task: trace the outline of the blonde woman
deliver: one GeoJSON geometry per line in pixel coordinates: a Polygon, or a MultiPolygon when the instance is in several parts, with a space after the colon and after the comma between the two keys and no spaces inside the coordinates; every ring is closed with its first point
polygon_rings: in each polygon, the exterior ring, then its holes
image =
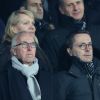
{"type": "Polygon", "coordinates": [[[10,58],[11,54],[10,56],[10,51],[11,41],[15,34],[16,33],[23,31],[26,31],[33,32],[34,35],[36,30],[34,24],[35,23],[33,14],[29,11],[27,10],[18,10],[13,12],[12,13],[8,19],[5,29],[5,34],[3,40],[3,42],[0,47],[0,62],[1,60],[0,69],[1,69],[6,63],[10,58]]]}
{"type": "Polygon", "coordinates": [[[5,32],[4,41],[7,40],[7,41],[11,41],[12,37],[16,34],[15,33],[22,31],[30,31],[34,33],[35,33],[35,29],[34,24],[35,23],[33,14],[29,11],[27,10],[16,10],[18,11],[14,11],[10,16],[8,19],[7,26],[6,24],[5,32]]]}

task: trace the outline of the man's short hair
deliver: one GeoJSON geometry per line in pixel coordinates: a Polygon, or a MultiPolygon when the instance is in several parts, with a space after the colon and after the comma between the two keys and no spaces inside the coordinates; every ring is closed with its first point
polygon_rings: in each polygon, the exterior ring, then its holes
{"type": "Polygon", "coordinates": [[[74,39],[75,35],[80,34],[88,34],[91,38],[89,31],[85,30],[76,30],[78,31],[71,32],[66,38],[65,44],[66,48],[72,48],[74,41],[74,39]]]}

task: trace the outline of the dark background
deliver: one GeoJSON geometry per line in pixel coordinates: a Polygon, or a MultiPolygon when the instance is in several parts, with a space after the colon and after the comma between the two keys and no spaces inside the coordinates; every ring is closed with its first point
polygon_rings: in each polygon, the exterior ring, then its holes
{"type": "Polygon", "coordinates": [[[1,2],[0,5],[0,17],[6,24],[7,19],[12,12],[13,11],[19,9],[19,8],[22,4],[23,0],[3,0],[1,1],[0,2],[1,2]]]}

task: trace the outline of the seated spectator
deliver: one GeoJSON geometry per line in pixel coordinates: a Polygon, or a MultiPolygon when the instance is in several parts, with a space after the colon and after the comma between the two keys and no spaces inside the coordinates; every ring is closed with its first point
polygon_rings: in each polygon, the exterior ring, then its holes
{"type": "MultiPolygon", "coordinates": [[[[65,71],[67,70],[61,72],[55,76],[55,81],[56,79],[54,86],[55,90],[54,95],[55,96],[54,100],[100,100],[100,95],[99,97],[100,91],[99,85],[100,83],[100,62],[96,59],[94,58],[93,53],[93,49],[91,37],[89,33],[90,32],[84,31],[78,31],[71,34],[67,37],[66,44],[66,52],[70,55],[71,59],[70,61],[72,62],[70,67],[68,71],[65,71]]],[[[66,61],[67,63],[67,60],[66,61]]]]}
{"type": "Polygon", "coordinates": [[[58,22],[58,15],[59,17],[58,13],[59,15],[57,7],[58,5],[58,0],[43,0],[43,7],[45,12],[46,10],[46,15],[44,12],[44,17],[47,17],[48,16],[51,23],[53,23],[54,26],[57,26],[58,22]]]}
{"type": "Polygon", "coordinates": [[[37,50],[38,48],[39,50],[38,45],[35,41],[35,36],[33,32],[21,32],[19,33],[15,33],[17,34],[13,37],[11,45],[11,55],[12,53],[11,59],[7,64],[7,69],[0,71],[0,100],[52,100],[51,91],[51,73],[44,68],[47,67],[47,65],[44,65],[42,62],[42,58],[41,60],[36,57],[37,50]]]}

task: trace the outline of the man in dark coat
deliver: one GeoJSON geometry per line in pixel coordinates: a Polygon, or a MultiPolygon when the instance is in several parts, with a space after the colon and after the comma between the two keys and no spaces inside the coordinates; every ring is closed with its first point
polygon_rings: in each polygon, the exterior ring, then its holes
{"type": "Polygon", "coordinates": [[[100,64],[95,58],[94,60],[93,54],[93,50],[91,38],[89,33],[85,31],[78,31],[73,34],[69,35],[66,41],[66,51],[71,57],[71,62],[72,62],[71,66],[67,72],[66,70],[61,72],[55,76],[55,80],[56,80],[54,85],[55,91],[54,98],[55,96],[54,100],[100,100],[100,68],[100,64]]]}
{"type": "Polygon", "coordinates": [[[84,11],[84,5],[83,0],[59,0],[59,10],[61,14],[60,15],[59,23],[59,27],[53,31],[47,34],[44,39],[41,46],[47,55],[50,60],[53,67],[54,71],[58,70],[58,68],[59,62],[63,62],[61,61],[59,60],[61,60],[60,53],[62,53],[62,50],[61,50],[65,41],[66,36],[71,32],[75,30],[79,29],[83,30],[84,28],[85,30],[86,24],[83,19],[84,11]]]}
{"type": "Polygon", "coordinates": [[[36,52],[38,48],[38,46],[35,41],[34,39],[35,37],[33,33],[31,32],[21,32],[14,37],[12,41],[11,52],[12,56],[11,59],[3,70],[0,70],[0,100],[52,100],[52,87],[51,89],[52,82],[50,81],[52,77],[51,76],[51,72],[44,67],[46,66],[47,68],[46,62],[44,66],[44,62],[39,58],[39,60],[36,56],[36,52]]]}

